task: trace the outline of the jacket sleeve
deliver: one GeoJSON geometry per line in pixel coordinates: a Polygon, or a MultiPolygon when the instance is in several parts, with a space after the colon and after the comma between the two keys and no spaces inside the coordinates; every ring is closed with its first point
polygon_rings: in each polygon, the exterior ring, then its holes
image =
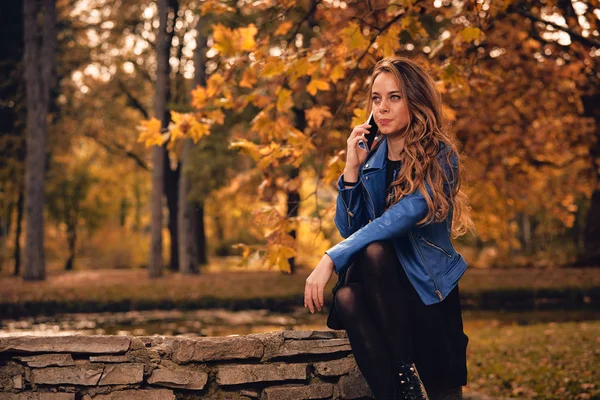
{"type": "Polygon", "coordinates": [[[363,191],[361,182],[351,188],[345,188],[343,184],[343,175],[341,175],[337,182],[338,189],[338,193],[336,201],[336,211],[334,221],[342,237],[346,238],[355,232],[363,226],[367,220],[367,216],[365,208],[363,191]]]}
{"type": "MultiPolygon", "coordinates": [[[[325,252],[332,258],[335,268],[335,270],[338,274],[344,271],[350,264],[354,256],[360,251],[371,243],[378,241],[384,241],[399,237],[408,234],[416,225],[421,220],[427,215],[428,211],[427,203],[419,189],[412,193],[404,197],[398,202],[387,209],[382,215],[349,236],[342,241],[325,252]]],[[[447,177],[450,179],[456,175],[456,164],[454,156],[451,163],[452,169],[454,174],[447,177]]],[[[426,189],[431,196],[432,194],[431,189],[426,183],[426,189]]],[[[450,168],[445,168],[446,173],[450,172],[450,168]]],[[[455,183],[455,179],[450,182],[451,186],[455,183]]]]}
{"type": "Polygon", "coordinates": [[[419,221],[427,215],[428,209],[425,199],[418,189],[415,192],[403,198],[397,203],[388,208],[383,214],[325,252],[332,258],[335,267],[335,271],[339,274],[347,268],[355,254],[371,243],[378,241],[383,241],[407,234],[416,224],[419,221]]]}

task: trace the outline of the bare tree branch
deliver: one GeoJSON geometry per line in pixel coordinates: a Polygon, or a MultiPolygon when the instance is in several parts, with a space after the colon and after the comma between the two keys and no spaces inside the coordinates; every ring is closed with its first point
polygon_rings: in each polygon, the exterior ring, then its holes
{"type": "Polygon", "coordinates": [[[590,37],[585,37],[582,35],[567,27],[562,26],[550,21],[547,21],[536,15],[520,7],[513,7],[515,6],[509,8],[508,12],[514,12],[520,15],[527,17],[533,21],[542,23],[569,34],[572,39],[578,42],[587,46],[592,47],[600,48],[600,41],[594,39],[590,37]]]}
{"type": "Polygon", "coordinates": [[[129,90],[123,82],[119,79],[118,78],[117,83],[118,85],[121,90],[126,96],[130,104],[136,109],[143,115],[145,119],[149,119],[150,117],[149,113],[148,112],[143,105],[129,90]]]}
{"type": "Polygon", "coordinates": [[[130,158],[140,167],[144,170],[150,172],[149,168],[143,160],[136,154],[128,150],[122,145],[118,143],[107,143],[103,141],[95,135],[90,133],[87,133],[83,135],[93,140],[98,144],[107,150],[109,153],[117,155],[124,155],[130,158]]]}

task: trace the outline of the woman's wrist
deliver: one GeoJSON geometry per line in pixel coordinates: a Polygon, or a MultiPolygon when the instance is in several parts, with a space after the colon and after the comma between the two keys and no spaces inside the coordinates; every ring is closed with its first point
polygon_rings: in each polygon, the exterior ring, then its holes
{"type": "Polygon", "coordinates": [[[344,170],[343,175],[343,182],[348,184],[357,183],[359,179],[358,172],[358,167],[354,168],[350,168],[346,167],[344,170]]]}

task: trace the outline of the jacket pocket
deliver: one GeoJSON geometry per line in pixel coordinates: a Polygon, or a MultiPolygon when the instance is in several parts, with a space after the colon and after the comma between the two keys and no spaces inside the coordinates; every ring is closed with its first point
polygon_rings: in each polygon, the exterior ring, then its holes
{"type": "Polygon", "coordinates": [[[449,258],[453,257],[452,256],[452,254],[447,251],[440,246],[437,245],[424,237],[420,237],[420,241],[422,242],[428,246],[438,251],[443,254],[449,258]]]}

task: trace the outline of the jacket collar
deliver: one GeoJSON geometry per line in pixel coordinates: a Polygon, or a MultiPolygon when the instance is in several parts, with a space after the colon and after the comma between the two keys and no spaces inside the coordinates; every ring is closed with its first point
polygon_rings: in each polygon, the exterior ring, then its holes
{"type": "Polygon", "coordinates": [[[387,137],[382,135],[380,137],[381,142],[375,149],[373,154],[368,157],[366,163],[365,161],[364,170],[371,170],[371,169],[375,170],[384,168],[386,164],[387,158],[387,137]]]}

